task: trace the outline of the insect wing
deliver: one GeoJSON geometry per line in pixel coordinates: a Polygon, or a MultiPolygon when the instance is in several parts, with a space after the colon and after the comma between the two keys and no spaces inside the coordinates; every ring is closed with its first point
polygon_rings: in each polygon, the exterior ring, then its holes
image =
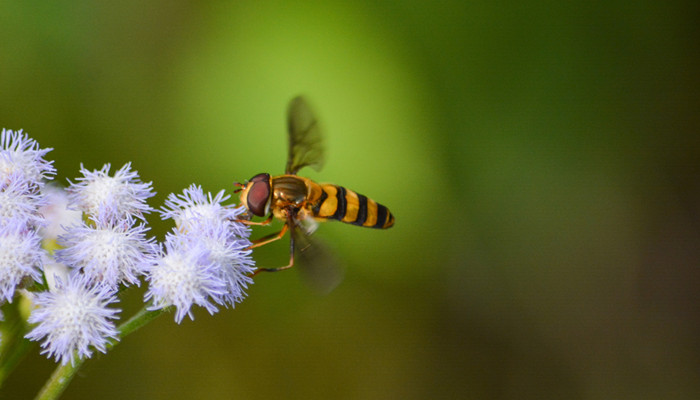
{"type": "Polygon", "coordinates": [[[325,294],[330,292],[342,281],[343,275],[342,269],[328,247],[316,239],[312,239],[303,226],[297,225],[291,231],[294,242],[295,259],[298,263],[299,270],[303,280],[311,287],[320,293],[325,294]]]}
{"type": "Polygon", "coordinates": [[[324,151],[322,135],[318,122],[313,112],[307,102],[303,97],[299,96],[291,100],[288,109],[288,117],[287,121],[288,125],[289,145],[288,159],[285,171],[286,174],[296,174],[302,167],[309,166],[318,171],[321,169],[324,163],[324,151]]]}

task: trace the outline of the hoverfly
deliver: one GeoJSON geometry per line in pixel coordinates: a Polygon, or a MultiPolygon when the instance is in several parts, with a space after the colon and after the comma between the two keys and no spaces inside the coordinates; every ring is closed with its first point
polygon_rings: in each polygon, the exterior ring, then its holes
{"type": "MultiPolygon", "coordinates": [[[[295,249],[303,267],[314,269],[313,273],[324,268],[323,263],[333,263],[331,256],[323,247],[312,243],[310,235],[312,231],[308,226],[314,226],[315,221],[335,220],[359,226],[382,229],[386,229],[394,226],[394,217],[386,207],[365,196],[338,185],[326,183],[317,183],[307,178],[296,175],[301,168],[309,166],[318,171],[324,165],[324,150],[322,137],[316,118],[303,97],[293,98],[288,107],[287,119],[289,140],[288,157],[284,175],[272,176],[267,173],[261,173],[254,176],[245,184],[235,183],[239,188],[241,204],[247,209],[248,219],[240,221],[249,225],[269,225],[275,217],[286,222],[279,232],[255,240],[250,248],[258,247],[280,239],[290,230],[290,259],[287,265],[275,268],[261,268],[256,271],[278,271],[290,268],[295,264],[295,249]],[[263,216],[269,215],[264,222],[251,222],[252,216],[263,216]]],[[[320,283],[324,286],[335,285],[338,281],[320,283]]],[[[322,278],[326,280],[334,280],[334,278],[322,278]]]]}

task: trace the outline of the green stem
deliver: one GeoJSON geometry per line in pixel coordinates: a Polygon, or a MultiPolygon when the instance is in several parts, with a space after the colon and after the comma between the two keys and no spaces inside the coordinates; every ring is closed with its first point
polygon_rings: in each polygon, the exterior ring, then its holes
{"type": "MultiPolygon", "coordinates": [[[[118,328],[120,339],[132,333],[153,320],[170,309],[170,307],[151,311],[147,310],[148,305],[146,305],[128,320],[121,324],[118,328]]],[[[107,347],[110,348],[117,344],[114,342],[107,347]]]]}
{"type": "MultiPolygon", "coordinates": [[[[76,355],[74,364],[68,363],[64,365],[59,365],[36,397],[37,400],[42,399],[58,399],[63,392],[67,387],[85,360],[84,358],[78,358],[76,355]]],[[[117,328],[120,340],[137,330],[168,310],[167,308],[153,311],[147,310],[147,304],[128,320],[123,323],[117,328]]],[[[111,349],[119,343],[119,341],[114,341],[107,345],[107,349],[111,349]]]]}
{"type": "Polygon", "coordinates": [[[49,379],[36,397],[36,399],[58,399],[82,365],[85,359],[83,358],[77,358],[73,363],[69,362],[58,366],[54,371],[49,379]]]}
{"type": "Polygon", "coordinates": [[[2,322],[2,339],[0,342],[0,387],[16,366],[35,344],[35,343],[24,338],[27,328],[26,322],[20,315],[18,302],[4,306],[5,316],[5,321],[2,322]]]}

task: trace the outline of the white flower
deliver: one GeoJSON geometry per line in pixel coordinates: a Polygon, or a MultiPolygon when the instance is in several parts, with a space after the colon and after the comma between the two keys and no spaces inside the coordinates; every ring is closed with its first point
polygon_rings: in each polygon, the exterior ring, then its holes
{"type": "Polygon", "coordinates": [[[226,284],[222,279],[217,268],[207,257],[208,251],[202,246],[192,246],[174,235],[169,235],[165,242],[166,251],[151,269],[147,277],[149,288],[145,296],[145,300],[152,299],[153,303],[148,310],[154,310],[172,306],[176,307],[175,320],[179,324],[187,314],[193,321],[194,317],[191,310],[193,305],[204,307],[211,315],[218,311],[214,302],[226,293],[226,284]]]}
{"type": "Polygon", "coordinates": [[[82,178],[77,178],[78,183],[72,183],[68,189],[70,199],[72,204],[76,205],[78,209],[85,212],[94,220],[98,219],[115,221],[131,216],[144,219],[143,214],[152,211],[151,207],[147,205],[146,200],[156,194],[152,190],[151,182],[141,183],[137,171],[131,171],[131,164],[127,163],[115,173],[113,177],[109,176],[110,164],[105,164],[101,170],[89,171],[81,165],[82,178]]]}
{"type": "Polygon", "coordinates": [[[35,293],[34,303],[37,307],[31,313],[27,322],[38,325],[25,337],[35,341],[44,340],[41,344],[43,354],[47,354],[49,358],[53,357],[64,365],[69,361],[74,364],[76,353],[79,358],[90,357],[92,353],[92,347],[104,353],[110,339],[118,340],[118,334],[113,321],[120,310],[106,307],[117,301],[113,290],[108,287],[100,285],[90,286],[86,277],[80,274],[72,274],[65,283],[60,281],[56,291],[35,293]]]}
{"type": "Polygon", "coordinates": [[[6,225],[12,220],[24,222],[28,226],[42,226],[45,222],[43,217],[38,211],[39,207],[44,204],[44,200],[31,184],[25,180],[18,174],[11,174],[4,180],[0,182],[0,225],[6,225]]]}
{"type": "Polygon", "coordinates": [[[111,225],[103,221],[96,221],[92,227],[84,223],[68,228],[64,235],[59,236],[58,244],[65,248],[55,251],[57,261],[64,263],[70,267],[81,271],[89,282],[93,284],[99,282],[115,288],[121,283],[128,284],[139,284],[138,277],[143,274],[154,261],[157,248],[154,244],[152,239],[146,239],[145,232],[149,229],[142,225],[131,226],[131,219],[126,219],[122,223],[111,225]]]}
{"type": "Polygon", "coordinates": [[[200,186],[192,184],[189,188],[184,189],[182,194],[171,193],[165,201],[165,206],[159,211],[163,219],[172,218],[181,231],[195,230],[203,227],[207,229],[215,224],[225,224],[237,237],[250,237],[250,228],[240,223],[233,223],[244,210],[244,208],[220,204],[231,197],[222,190],[214,196],[210,193],[205,194],[200,186]]]}
{"type": "Polygon", "coordinates": [[[207,252],[206,257],[214,266],[220,278],[225,283],[226,289],[223,295],[214,299],[220,304],[232,306],[243,300],[246,295],[244,291],[253,281],[250,275],[255,271],[254,262],[251,256],[252,251],[247,248],[252,244],[248,239],[238,237],[225,224],[213,224],[212,226],[184,233],[183,238],[189,242],[191,246],[202,246],[207,252]]]}
{"type": "Polygon", "coordinates": [[[22,180],[29,182],[33,185],[40,186],[43,184],[42,179],[51,179],[51,176],[55,174],[55,170],[52,165],[53,161],[48,161],[43,158],[51,149],[40,149],[38,143],[20,130],[16,131],[3,129],[0,138],[0,182],[7,181],[9,176],[16,174],[20,175],[22,180]]]}
{"type": "Polygon", "coordinates": [[[38,282],[41,278],[40,269],[42,265],[42,257],[44,253],[40,246],[40,239],[36,233],[32,230],[27,230],[25,222],[20,220],[13,223],[9,223],[0,227],[0,298],[12,302],[15,289],[19,284],[23,278],[28,277],[38,282]]]}

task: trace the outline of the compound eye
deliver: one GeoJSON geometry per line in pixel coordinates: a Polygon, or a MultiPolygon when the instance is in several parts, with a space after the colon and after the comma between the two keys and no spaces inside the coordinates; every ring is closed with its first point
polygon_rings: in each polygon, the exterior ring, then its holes
{"type": "Polygon", "coordinates": [[[251,187],[248,192],[247,202],[250,212],[257,216],[265,216],[270,198],[271,191],[269,174],[259,174],[252,178],[250,182],[251,187]]]}

